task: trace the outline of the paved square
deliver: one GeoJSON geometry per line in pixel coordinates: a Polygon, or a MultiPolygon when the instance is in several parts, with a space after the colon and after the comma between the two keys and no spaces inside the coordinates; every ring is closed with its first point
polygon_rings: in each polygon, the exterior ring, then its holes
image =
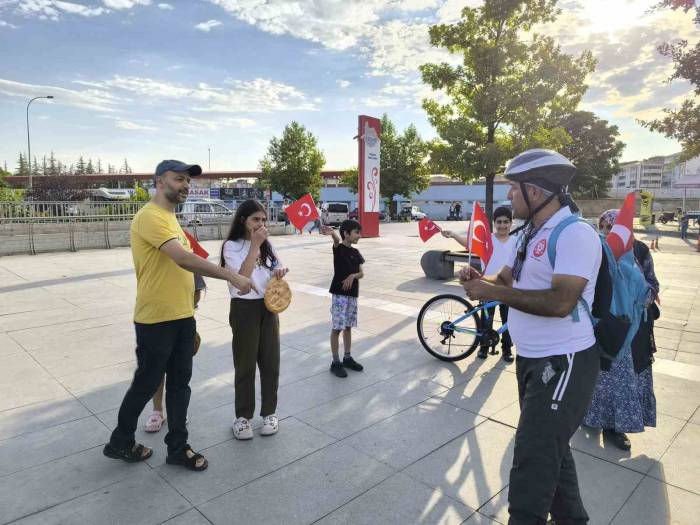
{"type": "MultiPolygon", "coordinates": [[[[154,448],[154,456],[145,464],[129,465],[103,457],[101,450],[115,422],[117,410],[135,366],[132,312],[136,285],[129,248],[0,258],[0,523],[99,524],[358,523],[503,524],[507,519],[507,484],[518,412],[514,368],[492,357],[483,362],[472,357],[456,363],[442,363],[425,352],[417,341],[415,323],[419,308],[433,294],[462,291],[457,283],[425,279],[419,263],[423,250],[455,248],[451,241],[436,237],[422,245],[415,224],[383,224],[381,239],[362,239],[358,246],[367,261],[360,291],[359,327],[353,334],[353,353],[366,369],[341,380],[329,374],[329,286],[332,273],[331,238],[316,235],[272,237],[286,266],[294,294],[291,308],[281,315],[282,364],[279,394],[280,433],[273,437],[236,442],[231,435],[234,396],[227,288],[213,278],[196,316],[204,344],[194,362],[190,411],[190,443],[208,457],[211,467],[204,473],[191,473],[165,464],[164,432],[152,436],[141,431],[147,413],[143,413],[136,439],[154,448]]],[[[692,245],[666,236],[654,258],[662,290],[662,316],[656,330],[658,353],[653,372],[659,413],[657,428],[631,436],[632,451],[624,453],[603,442],[599,434],[580,430],[572,440],[584,499],[593,525],[696,524],[700,503],[700,257],[692,245]]],[[[219,252],[218,240],[203,243],[212,255],[219,252]]],[[[447,227],[464,229],[464,224],[446,223],[447,227]]]]}

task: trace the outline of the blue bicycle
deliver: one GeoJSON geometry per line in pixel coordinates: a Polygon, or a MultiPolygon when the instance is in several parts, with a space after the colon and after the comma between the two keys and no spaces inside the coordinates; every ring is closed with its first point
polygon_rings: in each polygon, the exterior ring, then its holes
{"type": "Polygon", "coordinates": [[[448,294],[442,294],[434,297],[427,301],[421,309],[417,321],[418,336],[425,349],[432,355],[441,360],[453,362],[466,358],[481,346],[495,347],[498,343],[502,334],[507,330],[507,323],[497,329],[482,327],[481,311],[488,320],[489,314],[488,309],[497,306],[499,302],[480,303],[475,309],[465,298],[456,295],[448,294]]]}

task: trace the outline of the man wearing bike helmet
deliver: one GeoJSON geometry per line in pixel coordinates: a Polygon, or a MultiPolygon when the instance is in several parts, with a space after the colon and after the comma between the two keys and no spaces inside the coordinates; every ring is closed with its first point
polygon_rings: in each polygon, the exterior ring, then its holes
{"type": "Polygon", "coordinates": [[[545,525],[549,512],[557,525],[585,524],[589,520],[580,496],[575,466],[568,442],[584,417],[594,389],[599,369],[598,349],[591,321],[580,300],[592,306],[602,255],[601,241],[592,227],[579,222],[567,226],[555,240],[556,256],[553,268],[548,255],[548,245],[551,233],[557,225],[578,210],[567,192],[567,186],[577,172],[575,166],[563,156],[551,150],[532,149],[518,155],[508,163],[504,174],[511,184],[508,197],[511,201],[515,217],[525,220],[523,231],[507,266],[494,276],[482,276],[475,269],[465,268],[459,274],[467,296],[475,300],[503,302],[510,307],[508,325],[517,353],[516,367],[521,413],[515,439],[514,456],[509,488],[509,525],[545,525]]]}

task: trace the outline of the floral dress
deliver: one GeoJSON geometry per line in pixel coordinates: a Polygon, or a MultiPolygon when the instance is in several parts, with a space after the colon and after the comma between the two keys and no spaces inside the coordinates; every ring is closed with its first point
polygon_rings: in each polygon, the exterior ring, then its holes
{"type": "MultiPolygon", "coordinates": [[[[595,428],[610,430],[620,433],[634,433],[643,432],[645,426],[656,427],[656,401],[653,388],[652,366],[646,366],[640,373],[636,373],[632,352],[626,352],[613,362],[609,370],[601,370],[588,412],[583,421],[584,425],[595,428]]],[[[652,257],[647,251],[643,258],[638,258],[637,262],[642,270],[650,288],[649,306],[659,293],[659,284],[655,275],[652,257]]],[[[653,352],[653,332],[651,346],[653,352]]]]}

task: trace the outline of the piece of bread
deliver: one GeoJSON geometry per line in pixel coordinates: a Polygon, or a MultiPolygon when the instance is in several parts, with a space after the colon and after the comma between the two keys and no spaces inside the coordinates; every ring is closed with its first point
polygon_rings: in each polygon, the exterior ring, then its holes
{"type": "Polygon", "coordinates": [[[268,310],[273,313],[280,313],[287,309],[291,301],[292,293],[288,284],[284,279],[273,277],[268,283],[265,293],[264,300],[265,305],[268,310]]]}

